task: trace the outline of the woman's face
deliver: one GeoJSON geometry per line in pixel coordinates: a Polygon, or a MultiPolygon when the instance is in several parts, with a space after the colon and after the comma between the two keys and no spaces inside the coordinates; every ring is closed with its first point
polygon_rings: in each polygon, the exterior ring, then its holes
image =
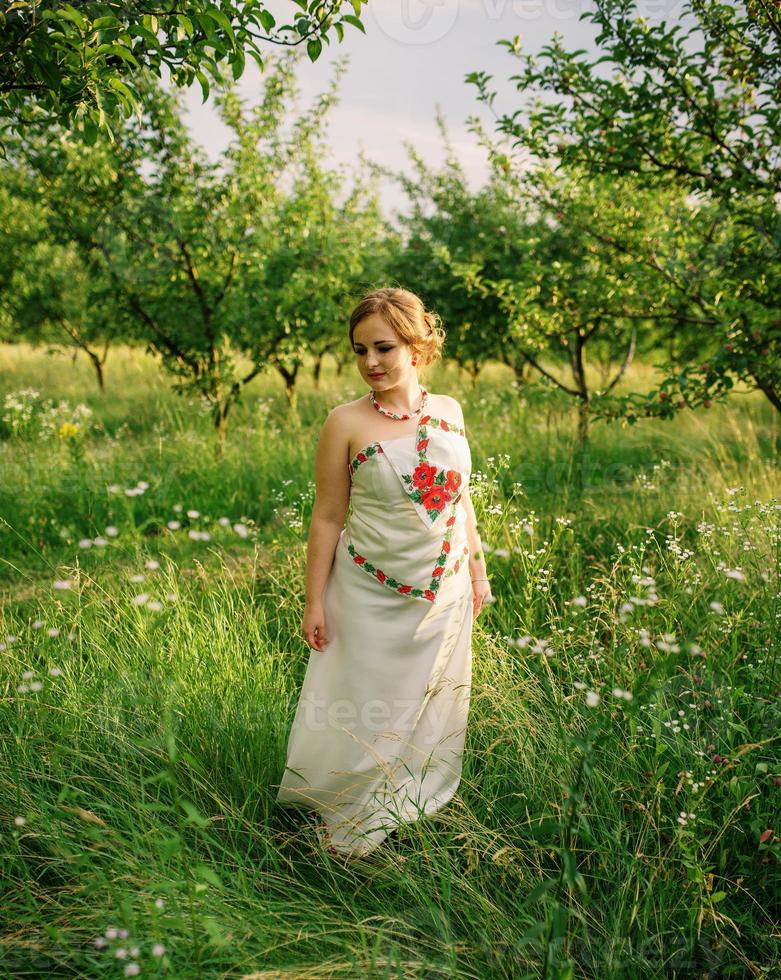
{"type": "Polygon", "coordinates": [[[410,371],[414,372],[410,345],[399,337],[393,328],[378,314],[373,314],[360,321],[353,333],[353,345],[359,370],[362,376],[373,389],[387,389],[405,381],[410,371]]]}

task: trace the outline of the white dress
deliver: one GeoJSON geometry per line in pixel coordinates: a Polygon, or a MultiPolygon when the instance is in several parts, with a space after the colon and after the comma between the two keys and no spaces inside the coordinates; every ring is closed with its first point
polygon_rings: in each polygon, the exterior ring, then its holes
{"type": "Polygon", "coordinates": [[[351,509],[339,538],[324,594],[326,648],[311,651],[287,747],[287,762],[276,801],[319,811],[329,843],[338,851],[350,855],[370,853],[401,822],[412,821],[447,804],[460,782],[470,694],[473,612],[465,509],[457,505],[471,475],[471,456],[464,429],[443,419],[422,415],[415,434],[372,443],[350,461],[351,509]]]}

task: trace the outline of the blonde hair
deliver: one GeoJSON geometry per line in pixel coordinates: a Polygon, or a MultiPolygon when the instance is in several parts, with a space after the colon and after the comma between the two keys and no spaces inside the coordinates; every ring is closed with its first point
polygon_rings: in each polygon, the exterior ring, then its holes
{"type": "Polygon", "coordinates": [[[422,301],[415,293],[402,288],[384,287],[373,291],[364,296],[350,315],[349,338],[352,346],[355,327],[369,315],[378,314],[394,329],[401,339],[411,345],[418,368],[425,368],[441,357],[446,334],[438,314],[426,310],[422,301]]]}

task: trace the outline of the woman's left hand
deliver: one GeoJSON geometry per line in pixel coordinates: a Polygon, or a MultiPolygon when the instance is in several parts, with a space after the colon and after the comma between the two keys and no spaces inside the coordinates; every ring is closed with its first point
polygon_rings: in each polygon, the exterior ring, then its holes
{"type": "Polygon", "coordinates": [[[477,617],[485,605],[494,601],[494,598],[491,593],[490,584],[487,580],[472,581],[473,604],[473,616],[477,617]]]}

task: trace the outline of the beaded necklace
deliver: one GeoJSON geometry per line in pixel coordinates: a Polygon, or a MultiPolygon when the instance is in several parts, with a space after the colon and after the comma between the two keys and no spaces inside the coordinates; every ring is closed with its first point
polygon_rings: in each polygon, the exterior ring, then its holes
{"type": "Polygon", "coordinates": [[[374,390],[370,390],[370,400],[375,409],[381,414],[395,420],[406,420],[420,414],[423,410],[425,406],[428,392],[421,386],[420,390],[421,394],[421,401],[418,408],[408,414],[399,414],[391,412],[381,407],[377,401],[374,390]]]}

